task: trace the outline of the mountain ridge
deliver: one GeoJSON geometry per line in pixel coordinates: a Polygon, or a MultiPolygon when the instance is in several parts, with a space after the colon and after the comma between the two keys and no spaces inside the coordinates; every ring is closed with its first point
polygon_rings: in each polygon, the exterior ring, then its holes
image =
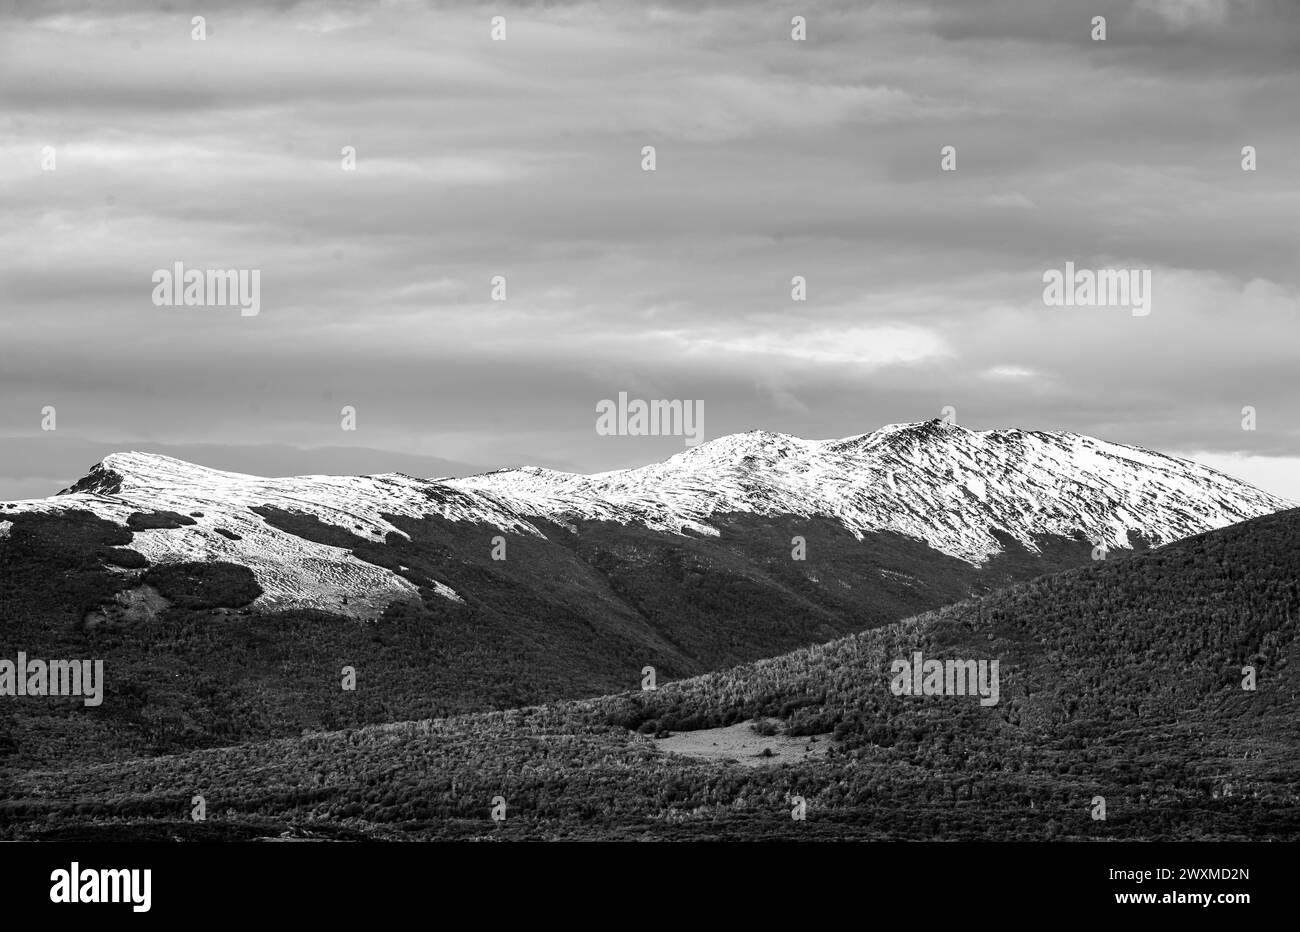
{"type": "Polygon", "coordinates": [[[411,537],[394,519],[433,517],[495,528],[502,533],[546,539],[560,527],[573,534],[583,522],[606,522],[676,535],[719,538],[728,516],[834,521],[858,539],[877,533],[899,534],[979,569],[1014,542],[1035,554],[1044,538],[1080,539],[1109,550],[1131,548],[1133,534],[1155,546],[1295,505],[1195,462],[1071,433],[1005,429],[973,431],[937,420],[895,424],[851,437],[814,441],[763,429],[723,436],[647,466],[583,475],[527,465],[459,478],[422,479],[396,473],[350,476],[311,475],[274,478],[217,470],[156,453],[113,452],[80,480],[50,498],[0,504],[0,515],[82,509],[121,526],[138,513],[173,512],[188,519],[137,534],[133,546],[151,563],[226,561],[251,567],[264,591],[258,606],[326,608],[360,616],[379,612],[393,600],[415,598],[422,586],[455,601],[463,596],[437,578],[415,581],[356,557],[334,539],[310,539],[278,527],[257,509],[298,514],[367,542],[411,537]]]}
{"type": "Polygon", "coordinates": [[[892,530],[924,541],[934,548],[978,566],[1005,548],[988,527],[999,527],[1033,551],[1037,534],[1068,536],[1081,529],[1091,541],[1111,548],[1128,546],[1126,530],[1141,530],[1158,544],[1297,504],[1189,460],[1070,433],[1007,429],[976,432],[937,420],[889,425],[871,433],[817,442],[766,431],[727,435],[647,466],[587,475],[524,468],[477,475],[454,481],[459,487],[493,491],[515,497],[524,512],[538,516],[630,519],[669,532],[717,533],[706,521],[711,514],[733,512],[834,516],[853,532],[892,530]],[[949,492],[987,500],[990,479],[1001,496],[991,520],[977,514],[970,521],[943,519],[954,510],[949,492]],[[1109,516],[1093,506],[1083,511],[1071,505],[1102,493],[1106,484],[1116,489],[1130,483],[1152,499],[1140,503],[1114,501],[1109,516]],[[1069,488],[1054,489],[1055,469],[1075,461],[1078,480],[1069,488]],[[1216,488],[1244,501],[1206,500],[1205,493],[1216,488]],[[1028,508],[1044,513],[1021,521],[1016,512],[1028,508]],[[784,483],[763,482],[758,466],[784,483]],[[720,473],[730,473],[731,486],[718,484],[720,473]]]}

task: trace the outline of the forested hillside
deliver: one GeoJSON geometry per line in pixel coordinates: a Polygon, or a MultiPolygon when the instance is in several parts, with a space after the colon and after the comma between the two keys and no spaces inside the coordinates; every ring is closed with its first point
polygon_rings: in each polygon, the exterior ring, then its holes
{"type": "Polygon", "coordinates": [[[824,645],[647,691],[535,708],[364,728],[118,764],[17,775],[4,808],[7,837],[252,837],[287,834],[339,837],[678,837],[1045,838],[1300,838],[1300,708],[1296,624],[1300,611],[1300,512],[1290,511],[1202,535],[1125,560],[1064,572],[824,645]],[[802,736],[820,752],[796,763],[707,761],[662,750],[664,734],[753,719],[761,730],[802,736]],[[920,649],[926,656],[999,659],[1001,699],[987,708],[968,696],[895,697],[889,689],[889,664],[920,649]],[[199,792],[208,801],[208,822],[189,821],[189,798],[199,792]],[[508,802],[505,821],[488,818],[496,796],[508,802]],[[795,796],[806,804],[806,820],[790,819],[795,796]],[[1243,689],[1243,667],[1255,668],[1255,689],[1243,689]]]}

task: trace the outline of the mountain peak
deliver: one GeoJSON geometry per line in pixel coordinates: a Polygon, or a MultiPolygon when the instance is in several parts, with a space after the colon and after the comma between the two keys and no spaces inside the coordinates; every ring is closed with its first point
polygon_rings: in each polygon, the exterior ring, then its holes
{"type": "Polygon", "coordinates": [[[169,489],[218,483],[222,478],[253,479],[257,477],[220,471],[166,455],[136,451],[123,451],[108,454],[83,477],[71,486],[56,493],[62,495],[85,492],[107,495],[118,495],[125,489],[169,489]]]}
{"type": "Polygon", "coordinates": [[[993,433],[993,431],[978,432],[969,430],[955,423],[950,423],[940,418],[933,418],[928,420],[887,425],[874,433],[892,437],[951,438],[993,433]]]}

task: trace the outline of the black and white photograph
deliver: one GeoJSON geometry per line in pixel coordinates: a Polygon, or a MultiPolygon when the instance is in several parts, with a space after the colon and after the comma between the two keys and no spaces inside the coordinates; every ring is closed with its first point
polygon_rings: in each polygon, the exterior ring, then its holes
{"type": "MultiPolygon", "coordinates": [[[[782,850],[782,869],[832,848],[871,865],[897,842],[918,865],[951,850],[987,866],[994,847],[1032,871],[1052,852],[1081,852],[1102,867],[1045,880],[1116,915],[1248,917],[1252,859],[1300,843],[1300,10],[1297,0],[128,0],[0,1],[0,852],[33,874],[13,896],[69,916],[149,914],[180,889],[160,873],[183,858],[292,867],[319,850],[358,864],[501,857],[536,866],[575,850],[612,863],[635,850],[782,850]]],[[[1034,894],[1027,881],[997,893],[1006,902],[1034,894]]]]}

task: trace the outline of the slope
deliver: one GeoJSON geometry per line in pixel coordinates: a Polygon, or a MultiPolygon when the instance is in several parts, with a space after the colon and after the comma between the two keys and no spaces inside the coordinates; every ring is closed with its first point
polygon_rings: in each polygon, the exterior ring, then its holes
{"type": "Polygon", "coordinates": [[[94,837],[126,831],[138,836],[247,837],[273,833],[340,837],[679,838],[1274,838],[1300,838],[1300,667],[1300,511],[1293,510],[1210,532],[1132,558],[1064,572],[813,648],[640,692],[521,710],[373,727],[138,762],[19,775],[5,810],[10,837],[94,837]],[[664,752],[653,734],[737,723],[756,717],[765,729],[831,745],[800,762],[754,767],[664,752]],[[917,650],[932,658],[999,659],[1001,701],[986,707],[970,696],[897,696],[890,690],[890,663],[917,650]],[[199,785],[228,813],[218,824],[197,826],[183,822],[187,796],[199,785]],[[494,824],[487,815],[497,794],[508,800],[507,821],[494,824]],[[808,808],[806,821],[789,818],[797,796],[808,808]],[[1243,667],[1255,669],[1254,689],[1243,688],[1243,667]]]}

